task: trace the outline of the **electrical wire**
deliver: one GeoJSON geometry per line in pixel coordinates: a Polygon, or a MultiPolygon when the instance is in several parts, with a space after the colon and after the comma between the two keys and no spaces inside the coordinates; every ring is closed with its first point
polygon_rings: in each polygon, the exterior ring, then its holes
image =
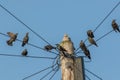
{"type": "Polygon", "coordinates": [[[102,36],[95,41],[97,42],[106,36],[112,32],[114,31],[112,30],[102,36]]]}
{"type": "Polygon", "coordinates": [[[47,74],[43,76],[40,80],[42,80],[46,77],[51,73],[52,73],[53,70],[50,70],[47,74]]]}
{"type": "MultiPolygon", "coordinates": [[[[46,77],[51,73],[54,71],[52,70],[50,70],[47,74],[43,76],[40,80],[42,80],[46,77]]],[[[57,68],[56,66],[55,69],[57,68]]],[[[55,72],[56,72],[56,71],[55,70],[55,72]]],[[[52,76],[53,76],[53,75],[52,74],[52,76]]]]}
{"type": "Polygon", "coordinates": [[[60,69],[56,70],[50,78],[49,80],[51,80],[55,75],[58,71],[60,69]]]}
{"type": "MultiPolygon", "coordinates": [[[[103,35],[99,38],[95,41],[97,42],[108,35],[114,31],[112,30],[103,35]]],[[[76,56],[78,53],[83,53],[81,49],[80,51],[76,52],[76,56]]],[[[92,46],[92,44],[88,44],[90,45],[87,45],[87,48],[91,46],[92,46]]]]}
{"type": "Polygon", "coordinates": [[[95,32],[101,25],[111,14],[119,5],[120,4],[120,0],[112,9],[105,17],[98,25],[94,30],[93,32],[95,32]]]}
{"type": "Polygon", "coordinates": [[[41,36],[32,29],[22,21],[12,13],[6,8],[1,4],[0,3],[0,7],[3,9],[13,17],[19,22],[25,26],[27,28],[37,36],[45,42],[50,45],[51,44],[47,41],[41,36]]]}
{"type": "MultiPolygon", "coordinates": [[[[119,5],[120,4],[120,0],[112,9],[105,17],[96,27],[93,31],[94,33],[102,24],[111,14],[119,5]]],[[[76,50],[76,52],[80,49],[79,46],[76,50]]],[[[87,37],[84,41],[85,43],[87,41],[87,37]]]]}
{"type": "MultiPolygon", "coordinates": [[[[30,43],[26,43],[31,46],[45,51],[45,49],[37,46],[33,44],[30,43]]],[[[52,53],[53,54],[57,55],[59,54],[51,51],[47,51],[48,52],[52,53]]],[[[0,34],[4,36],[9,37],[9,36],[5,34],[0,32],[0,34]]],[[[22,42],[22,40],[16,39],[17,41],[22,42]]]]}
{"type": "Polygon", "coordinates": [[[25,80],[38,74],[51,68],[57,64],[53,65],[44,69],[41,70],[37,72],[26,77],[21,80],[25,80]]]}
{"type": "Polygon", "coordinates": [[[0,54],[0,56],[8,56],[15,57],[19,57],[32,58],[37,58],[41,59],[39,58],[44,59],[49,59],[53,60],[57,57],[54,58],[50,57],[43,57],[31,56],[24,56],[20,55],[8,54],[0,54]]]}
{"type": "Polygon", "coordinates": [[[97,75],[85,68],[85,70],[94,76],[101,80],[104,80],[101,78],[97,75]]]}
{"type": "MultiPolygon", "coordinates": [[[[114,31],[112,30],[108,32],[96,40],[97,43],[98,41],[105,37],[112,32],[114,31]]],[[[92,44],[90,44],[86,47],[88,47],[92,46],[92,44]]]]}

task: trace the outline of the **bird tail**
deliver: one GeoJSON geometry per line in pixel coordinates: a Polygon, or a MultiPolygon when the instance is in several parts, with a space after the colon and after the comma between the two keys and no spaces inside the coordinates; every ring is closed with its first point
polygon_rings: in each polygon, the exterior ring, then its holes
{"type": "Polygon", "coordinates": [[[91,60],[91,58],[89,54],[88,58],[91,60]]]}
{"type": "Polygon", "coordinates": [[[20,46],[24,47],[25,43],[21,43],[23,44],[20,46]]]}
{"type": "Polygon", "coordinates": [[[117,29],[119,33],[120,31],[119,27],[118,29],[117,29]]]}
{"type": "Polygon", "coordinates": [[[13,46],[12,42],[9,40],[6,41],[6,42],[9,46],[13,46]]]}

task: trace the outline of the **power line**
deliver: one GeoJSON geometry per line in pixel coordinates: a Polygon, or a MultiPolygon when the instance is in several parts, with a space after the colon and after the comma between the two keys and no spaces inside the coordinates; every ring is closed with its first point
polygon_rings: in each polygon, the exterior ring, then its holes
{"type": "MultiPolygon", "coordinates": [[[[46,50],[43,48],[42,48],[30,43],[27,44],[29,45],[36,48],[46,51],[46,50]]],[[[51,51],[47,51],[48,52],[49,52],[53,54],[58,55],[57,53],[51,51]]],[[[9,36],[5,34],[0,32],[0,34],[4,36],[9,37],[9,36]]],[[[22,40],[16,39],[17,41],[22,42],[22,40]]]]}
{"type": "MultiPolygon", "coordinates": [[[[103,38],[105,37],[112,32],[114,31],[112,30],[108,32],[96,40],[96,42],[97,42],[103,38]]],[[[86,47],[89,47],[93,44],[90,44],[86,47]]]]}
{"type": "Polygon", "coordinates": [[[51,73],[52,73],[53,70],[50,70],[47,74],[43,76],[40,80],[42,80],[46,77],[51,73]]]}
{"type": "MultiPolygon", "coordinates": [[[[119,5],[120,3],[119,1],[112,9],[105,17],[96,27],[93,31],[94,33],[102,24],[111,14],[119,5]]],[[[84,41],[85,43],[87,41],[87,37],[84,41]]],[[[79,47],[75,50],[78,51],[80,48],[79,47]]]]}
{"type": "MultiPolygon", "coordinates": [[[[114,31],[112,30],[103,35],[99,38],[95,41],[97,42],[103,38],[105,37],[112,32],[114,31]]],[[[75,55],[77,55],[79,53],[83,53],[81,49],[80,51],[77,51],[75,55]]],[[[91,46],[92,46],[92,44],[88,44],[90,45],[87,45],[87,48],[91,46]]]]}
{"type": "Polygon", "coordinates": [[[33,74],[22,79],[23,80],[25,80],[38,74],[51,68],[56,65],[57,64],[53,65],[44,69],[37,72],[33,74]]]}
{"type": "Polygon", "coordinates": [[[41,59],[39,58],[44,59],[50,59],[54,60],[56,57],[55,58],[49,57],[43,57],[31,56],[24,56],[20,55],[8,54],[0,54],[0,56],[8,56],[15,57],[19,57],[32,58],[37,58],[41,59]]]}
{"type": "Polygon", "coordinates": [[[103,38],[112,32],[114,31],[112,30],[102,36],[96,40],[96,42],[103,38]]]}
{"type": "Polygon", "coordinates": [[[120,4],[120,0],[115,6],[115,7],[112,8],[112,9],[106,16],[98,25],[94,30],[93,32],[95,32],[101,25],[110,15],[119,5],[120,4]]]}
{"type": "Polygon", "coordinates": [[[85,69],[86,71],[90,73],[94,76],[101,80],[104,80],[101,78],[97,75],[87,69],[85,69]]]}
{"type": "Polygon", "coordinates": [[[58,71],[60,69],[57,69],[50,78],[49,80],[51,80],[55,75],[58,71]]]}
{"type": "Polygon", "coordinates": [[[12,13],[6,8],[1,4],[0,3],[0,7],[3,9],[13,17],[19,22],[22,24],[31,31],[37,36],[45,42],[50,45],[51,44],[47,41],[41,36],[32,29],[22,21],[12,13]]]}

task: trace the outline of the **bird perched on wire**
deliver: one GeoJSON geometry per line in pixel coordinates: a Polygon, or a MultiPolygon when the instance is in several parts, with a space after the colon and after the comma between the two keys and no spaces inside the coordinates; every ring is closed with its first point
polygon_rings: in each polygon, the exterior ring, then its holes
{"type": "Polygon", "coordinates": [[[18,33],[15,34],[11,32],[7,32],[7,33],[10,38],[10,39],[6,41],[9,46],[13,46],[13,43],[17,38],[18,33]]]}
{"type": "Polygon", "coordinates": [[[92,30],[88,30],[87,33],[88,37],[94,38],[94,34],[93,34],[92,30]]]}
{"type": "Polygon", "coordinates": [[[89,42],[97,47],[98,47],[97,43],[96,42],[93,38],[89,37],[88,36],[88,40],[89,42]]]}
{"type": "Polygon", "coordinates": [[[91,59],[90,54],[90,52],[87,48],[84,42],[82,41],[84,40],[81,40],[80,45],[80,47],[85,55],[90,59],[91,59]]]}
{"type": "Polygon", "coordinates": [[[47,51],[49,51],[53,49],[57,49],[51,45],[47,45],[43,47],[45,48],[44,49],[47,51]]]}
{"type": "Polygon", "coordinates": [[[27,56],[28,52],[27,49],[24,49],[21,54],[23,56],[27,56]]]}
{"type": "Polygon", "coordinates": [[[116,20],[113,20],[112,23],[112,27],[115,32],[118,32],[116,31],[120,32],[120,30],[118,24],[117,25],[116,20]]]}
{"type": "Polygon", "coordinates": [[[64,56],[67,57],[67,53],[66,55],[67,51],[68,50],[66,50],[61,46],[59,45],[61,44],[56,44],[57,47],[56,48],[61,52],[59,53],[63,53],[64,56]]]}
{"type": "Polygon", "coordinates": [[[29,36],[27,35],[29,35],[28,31],[23,39],[22,43],[22,47],[23,47],[27,44],[29,40],[29,36]]]}
{"type": "Polygon", "coordinates": [[[84,51],[84,54],[90,59],[91,59],[90,52],[88,49],[84,51]]]}
{"type": "Polygon", "coordinates": [[[87,49],[87,48],[84,42],[83,41],[82,39],[80,43],[80,48],[84,51],[88,50],[87,49]]]}

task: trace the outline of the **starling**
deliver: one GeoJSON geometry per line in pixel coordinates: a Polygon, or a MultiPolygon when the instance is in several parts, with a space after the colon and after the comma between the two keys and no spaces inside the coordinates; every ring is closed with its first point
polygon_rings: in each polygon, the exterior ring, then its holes
{"type": "Polygon", "coordinates": [[[28,31],[23,39],[22,43],[22,47],[25,47],[23,46],[27,44],[29,40],[29,38],[28,33],[29,35],[28,31]]]}
{"type": "Polygon", "coordinates": [[[13,39],[11,37],[10,39],[5,42],[10,46],[13,46],[13,39]]]}
{"type": "Polygon", "coordinates": [[[8,36],[14,40],[12,41],[15,41],[17,37],[18,33],[15,34],[11,32],[7,32],[7,34],[10,35],[8,36]]]}
{"type": "Polygon", "coordinates": [[[27,49],[24,49],[21,54],[23,56],[27,56],[28,52],[27,49]]]}
{"type": "Polygon", "coordinates": [[[88,50],[87,49],[87,48],[84,42],[83,41],[82,39],[80,43],[80,48],[84,51],[88,50]]]}
{"type": "Polygon", "coordinates": [[[57,49],[51,45],[47,45],[43,47],[45,48],[44,49],[48,51],[52,50],[53,49],[57,49]]]}
{"type": "Polygon", "coordinates": [[[67,51],[61,46],[59,45],[61,44],[56,44],[57,47],[59,51],[67,51]]]}
{"type": "Polygon", "coordinates": [[[88,38],[89,42],[92,44],[93,44],[98,47],[98,46],[93,38],[89,37],[88,38]]]}
{"type": "Polygon", "coordinates": [[[88,30],[87,33],[88,37],[94,38],[94,34],[93,34],[92,30],[88,30]]]}
{"type": "Polygon", "coordinates": [[[84,54],[90,59],[91,59],[90,52],[88,49],[85,51],[84,50],[84,54]]]}
{"type": "Polygon", "coordinates": [[[115,32],[118,32],[116,31],[120,32],[120,30],[118,25],[115,21],[117,20],[113,20],[112,23],[112,27],[115,32]]]}

